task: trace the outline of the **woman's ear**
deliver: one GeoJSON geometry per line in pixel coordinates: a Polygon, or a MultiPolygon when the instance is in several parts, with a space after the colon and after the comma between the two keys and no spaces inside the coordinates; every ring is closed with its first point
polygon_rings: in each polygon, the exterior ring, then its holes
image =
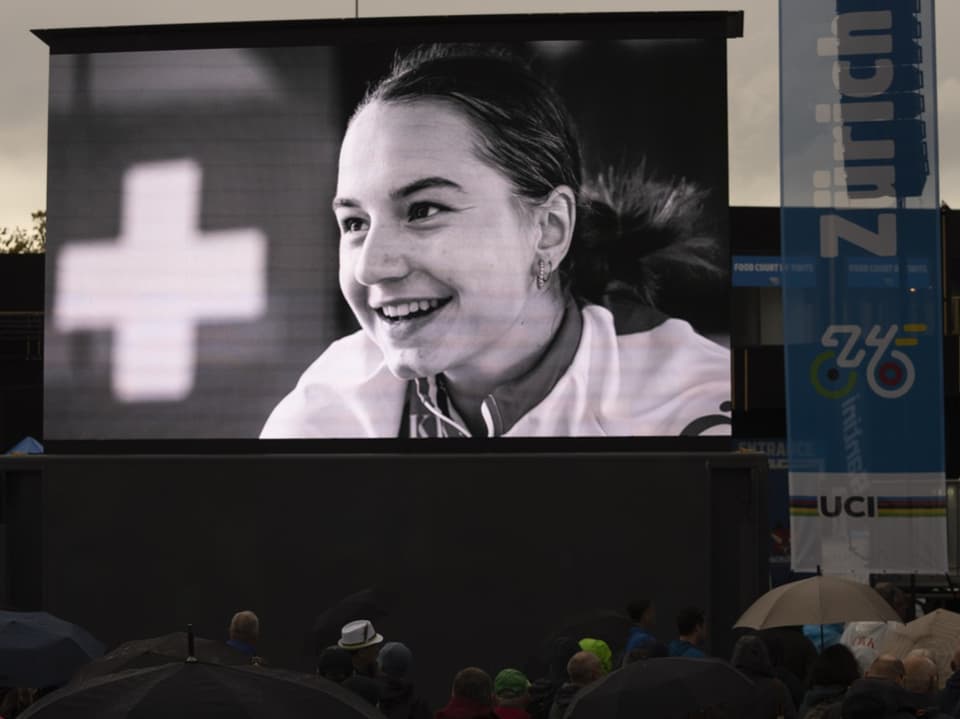
{"type": "Polygon", "coordinates": [[[570,248],[576,220],[576,200],[573,190],[565,185],[560,185],[553,190],[544,202],[537,205],[537,218],[540,230],[536,248],[537,254],[551,263],[554,268],[559,267],[570,248]]]}

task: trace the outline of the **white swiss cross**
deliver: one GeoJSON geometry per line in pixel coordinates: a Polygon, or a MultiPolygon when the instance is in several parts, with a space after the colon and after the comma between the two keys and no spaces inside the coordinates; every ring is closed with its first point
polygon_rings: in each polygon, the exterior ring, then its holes
{"type": "Polygon", "coordinates": [[[113,330],[111,379],[114,395],[123,401],[174,401],[184,399],[193,389],[197,349],[196,330],[198,323],[254,319],[263,315],[266,303],[265,280],[266,238],[257,228],[201,233],[198,228],[202,170],[191,159],[135,165],[124,176],[120,236],[112,240],[66,244],[57,256],[54,307],[54,324],[59,331],[113,330]]]}

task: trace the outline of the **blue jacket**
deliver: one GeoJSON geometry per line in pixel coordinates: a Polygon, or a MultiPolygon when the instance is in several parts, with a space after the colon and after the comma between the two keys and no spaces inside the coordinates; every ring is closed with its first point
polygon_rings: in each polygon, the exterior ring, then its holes
{"type": "Polygon", "coordinates": [[[689,642],[679,639],[675,639],[670,642],[668,649],[669,656],[674,657],[705,658],[706,656],[702,650],[689,642]]]}
{"type": "Polygon", "coordinates": [[[638,626],[635,626],[630,628],[624,653],[627,654],[634,649],[655,644],[656,640],[654,636],[644,629],[638,626]]]}

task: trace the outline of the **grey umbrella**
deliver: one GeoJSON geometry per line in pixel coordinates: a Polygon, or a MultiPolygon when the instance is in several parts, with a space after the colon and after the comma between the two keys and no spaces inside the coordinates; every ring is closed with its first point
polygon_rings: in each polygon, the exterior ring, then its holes
{"type": "Polygon", "coordinates": [[[900,621],[900,618],[884,598],[874,589],[866,584],[832,576],[816,576],[782,585],[766,593],[756,600],[742,615],[734,626],[758,629],[809,624],[828,624],[851,621],[900,621]]]}

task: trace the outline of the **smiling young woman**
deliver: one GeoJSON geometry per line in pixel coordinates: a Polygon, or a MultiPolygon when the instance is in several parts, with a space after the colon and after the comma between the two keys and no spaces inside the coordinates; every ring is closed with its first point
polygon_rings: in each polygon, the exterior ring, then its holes
{"type": "Polygon", "coordinates": [[[653,435],[730,431],[720,408],[729,398],[729,352],[695,333],[686,322],[667,318],[652,309],[643,245],[617,231],[624,223],[612,207],[626,190],[630,207],[643,207],[653,223],[667,214],[696,210],[696,193],[685,186],[658,186],[607,181],[592,189],[583,187],[579,144],[568,114],[556,93],[513,57],[472,46],[433,45],[399,60],[390,75],[368,92],[351,119],[341,147],[334,211],[341,231],[339,285],[362,330],[331,345],[269,416],[261,437],[355,437],[653,435]]]}

